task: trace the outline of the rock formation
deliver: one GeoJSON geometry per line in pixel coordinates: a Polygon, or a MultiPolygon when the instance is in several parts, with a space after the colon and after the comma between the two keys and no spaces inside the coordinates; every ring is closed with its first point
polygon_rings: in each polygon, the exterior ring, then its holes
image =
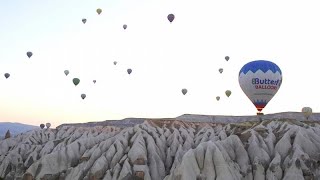
{"type": "Polygon", "coordinates": [[[8,129],[5,135],[5,138],[3,139],[7,139],[11,137],[11,134],[9,130],[8,129]]]}
{"type": "Polygon", "coordinates": [[[92,126],[88,127],[65,125],[45,130],[38,129],[6,139],[0,141],[0,177],[6,179],[48,179],[93,180],[97,179],[110,180],[126,180],[133,179],[156,180],[222,180],[283,179],[320,179],[320,125],[316,122],[281,119],[226,124],[194,121],[190,120],[186,121],[174,119],[156,119],[140,121],[130,126],[92,126]]]}

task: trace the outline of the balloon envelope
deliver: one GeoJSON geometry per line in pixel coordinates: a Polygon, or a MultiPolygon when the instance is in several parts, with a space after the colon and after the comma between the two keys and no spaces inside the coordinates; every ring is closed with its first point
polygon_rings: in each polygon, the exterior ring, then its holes
{"type": "Polygon", "coordinates": [[[219,72],[222,73],[223,71],[222,67],[221,69],[220,67],[219,72]]]}
{"type": "Polygon", "coordinates": [[[170,14],[167,16],[167,20],[168,19],[170,23],[174,20],[175,17],[174,14],[170,14]]]}
{"type": "Polygon", "coordinates": [[[81,98],[84,99],[86,98],[86,94],[81,94],[81,98]]]}
{"type": "Polygon", "coordinates": [[[73,80],[74,85],[77,86],[79,84],[80,80],[81,79],[75,78],[73,80]]]}
{"type": "Polygon", "coordinates": [[[231,58],[229,56],[225,56],[225,60],[227,61],[231,58]]]}
{"type": "Polygon", "coordinates": [[[10,77],[10,74],[9,73],[5,73],[4,75],[6,79],[10,77]]]}
{"type": "Polygon", "coordinates": [[[27,54],[27,55],[29,58],[34,54],[32,52],[28,51],[27,54]]]}
{"type": "Polygon", "coordinates": [[[123,26],[124,31],[127,27],[127,25],[125,23],[123,26]]]}
{"type": "Polygon", "coordinates": [[[308,107],[303,107],[302,110],[302,112],[307,119],[309,118],[312,113],[312,108],[308,107]]]}
{"type": "Polygon", "coordinates": [[[218,102],[220,100],[220,96],[217,96],[216,99],[218,102]]]}
{"type": "Polygon", "coordinates": [[[182,89],[181,91],[183,94],[184,95],[188,92],[187,89],[183,88],[185,89],[182,89]]]}
{"type": "Polygon", "coordinates": [[[116,65],[117,63],[117,61],[114,61],[113,64],[116,65]]]}
{"type": "Polygon", "coordinates": [[[82,20],[83,24],[85,24],[87,20],[84,18],[82,20]]]}
{"type": "Polygon", "coordinates": [[[40,124],[40,128],[42,129],[46,126],[44,124],[40,124]]]}
{"type": "Polygon", "coordinates": [[[127,73],[130,74],[132,73],[132,69],[127,69],[127,73]]]}
{"type": "Polygon", "coordinates": [[[93,80],[93,83],[96,83],[96,80],[93,80]]]}
{"type": "Polygon", "coordinates": [[[99,8],[95,11],[100,15],[102,11],[103,10],[99,8]]]}
{"type": "Polygon", "coordinates": [[[274,63],[270,61],[262,60],[258,60],[247,63],[241,69],[239,73],[239,84],[243,91],[246,95],[252,102],[255,106],[260,113],[262,110],[275,95],[279,89],[282,83],[282,73],[279,67],[274,63]]]}
{"type": "Polygon", "coordinates": [[[69,72],[68,70],[65,70],[64,73],[66,76],[70,73],[69,72]]]}
{"type": "Polygon", "coordinates": [[[231,91],[230,90],[226,90],[225,93],[228,98],[231,94],[231,91]]]}
{"type": "Polygon", "coordinates": [[[46,123],[46,127],[49,128],[50,128],[51,124],[52,123],[46,123]]]}

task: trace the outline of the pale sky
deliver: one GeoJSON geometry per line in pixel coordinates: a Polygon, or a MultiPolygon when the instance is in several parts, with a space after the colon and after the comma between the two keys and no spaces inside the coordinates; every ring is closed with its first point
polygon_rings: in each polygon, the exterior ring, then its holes
{"type": "Polygon", "coordinates": [[[278,92],[263,111],[265,114],[289,111],[300,111],[303,106],[311,106],[314,112],[319,112],[320,87],[318,80],[320,52],[319,54],[320,32],[318,2],[314,0],[299,1],[295,0],[270,0],[266,1],[246,0],[122,0],[1,0],[0,8],[0,122],[18,122],[36,125],[48,122],[54,127],[62,123],[97,121],[120,119],[128,117],[147,117],[151,118],[174,117],[187,113],[192,114],[221,115],[256,115],[255,107],[242,91],[238,82],[238,73],[243,65],[254,60],[268,60],[274,62],[281,68],[283,75],[283,82],[278,92]],[[170,24],[166,16],[172,12],[176,19],[170,24]],[[75,87],[71,80],[76,77],[81,79],[80,84],[75,87]],[[228,89],[233,92],[229,98],[223,93],[228,89]],[[181,92],[181,88],[188,88],[188,93],[184,96],[181,92]],[[33,55],[29,60],[26,51],[32,51],[33,55]],[[132,68],[133,72],[128,76],[126,68],[132,68]],[[83,101],[80,96],[83,92],[88,96],[83,101]],[[71,72],[67,77],[63,72],[67,69],[71,72]],[[97,8],[103,9],[99,16],[96,12],[97,8]],[[221,75],[218,71],[219,67],[225,69],[221,75]],[[123,31],[122,24],[127,24],[128,28],[123,31]],[[82,24],[82,18],[86,18],[88,23],[82,24]],[[11,73],[7,80],[3,73],[11,73]],[[230,61],[225,61],[224,56],[230,56],[230,61]],[[216,101],[216,96],[221,96],[220,101],[216,101]],[[118,61],[117,66],[113,65],[113,61],[118,61]],[[91,81],[97,79],[96,85],[91,81]]]}

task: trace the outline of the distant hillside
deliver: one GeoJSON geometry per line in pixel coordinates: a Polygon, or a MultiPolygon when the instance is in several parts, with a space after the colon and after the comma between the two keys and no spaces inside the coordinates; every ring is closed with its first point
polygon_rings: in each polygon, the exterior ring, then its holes
{"type": "MultiPolygon", "coordinates": [[[[305,121],[306,119],[303,114],[304,113],[298,112],[280,112],[278,113],[268,114],[262,115],[256,116],[258,115],[239,116],[223,115],[212,115],[190,114],[184,114],[180,116],[173,118],[160,118],[163,120],[180,120],[186,122],[191,122],[214,123],[236,123],[249,121],[253,121],[277,119],[295,119],[301,121],[305,121]]],[[[65,126],[83,127],[106,126],[113,126],[121,128],[132,127],[138,124],[140,124],[147,120],[156,120],[159,118],[126,118],[121,120],[110,120],[95,122],[78,123],[68,124],[62,124],[56,127],[59,129],[65,126]]],[[[320,113],[314,113],[309,117],[309,121],[320,121],[320,113]]]]}
{"type": "MultiPolygon", "coordinates": [[[[177,120],[180,120],[190,122],[199,122],[220,123],[236,123],[250,121],[256,121],[261,120],[265,121],[265,120],[286,119],[293,119],[301,121],[305,121],[306,119],[303,113],[299,112],[281,112],[277,113],[261,115],[257,116],[258,115],[244,116],[240,116],[220,115],[211,115],[191,114],[186,114],[176,117],[177,120]]],[[[320,113],[313,113],[309,118],[308,120],[311,121],[320,121],[320,113]]]]}
{"type": "Polygon", "coordinates": [[[26,132],[30,130],[38,128],[37,126],[30,125],[18,123],[4,122],[0,122],[0,137],[4,137],[6,132],[8,131],[6,130],[10,130],[11,135],[15,135],[21,133],[26,132]]]}

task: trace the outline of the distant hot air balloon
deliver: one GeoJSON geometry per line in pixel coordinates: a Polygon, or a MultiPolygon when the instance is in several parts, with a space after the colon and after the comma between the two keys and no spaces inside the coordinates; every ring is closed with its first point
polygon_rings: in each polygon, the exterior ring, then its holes
{"type": "Polygon", "coordinates": [[[216,96],[216,100],[219,101],[220,100],[220,96],[216,96]]]}
{"type": "Polygon", "coordinates": [[[231,91],[230,90],[226,90],[225,93],[227,97],[230,97],[231,93],[231,91]]]}
{"type": "Polygon", "coordinates": [[[70,73],[69,72],[68,70],[65,70],[64,73],[66,76],[70,73]]]}
{"type": "Polygon", "coordinates": [[[132,73],[132,69],[127,69],[127,73],[130,74],[132,73]]]}
{"type": "Polygon", "coordinates": [[[46,126],[44,124],[40,124],[40,128],[42,129],[46,126]]]}
{"type": "Polygon", "coordinates": [[[96,83],[96,80],[93,80],[93,83],[96,83]]]}
{"type": "Polygon", "coordinates": [[[51,123],[46,123],[46,126],[48,130],[51,126],[51,123]]]}
{"type": "Polygon", "coordinates": [[[85,24],[87,20],[88,19],[83,18],[82,20],[83,24],[85,24]]]}
{"type": "Polygon", "coordinates": [[[175,16],[174,14],[170,14],[167,16],[167,20],[168,19],[171,24],[173,20],[174,20],[175,16]]]}
{"type": "Polygon", "coordinates": [[[219,68],[219,72],[222,73],[223,72],[223,68],[219,68]]]}
{"type": "Polygon", "coordinates": [[[248,63],[244,65],[241,69],[239,73],[239,83],[243,91],[246,95],[252,102],[255,106],[259,114],[268,103],[272,99],[279,89],[282,83],[282,73],[279,67],[274,63],[269,61],[263,60],[257,60],[248,63]]]}
{"type": "Polygon", "coordinates": [[[10,74],[9,73],[5,73],[4,75],[6,79],[10,77],[10,74]]]}
{"type": "Polygon", "coordinates": [[[181,90],[181,91],[183,94],[184,96],[188,91],[188,90],[184,88],[184,89],[181,90]]]}
{"type": "Polygon", "coordinates": [[[114,61],[113,64],[116,65],[117,63],[117,61],[114,61]]]}
{"type": "Polygon", "coordinates": [[[30,51],[28,51],[27,54],[27,55],[29,58],[34,54],[30,51]]]}
{"type": "Polygon", "coordinates": [[[80,80],[79,78],[74,78],[73,81],[74,85],[77,86],[79,84],[80,80]]]}
{"type": "Polygon", "coordinates": [[[229,56],[225,56],[225,60],[227,61],[231,58],[229,56]]]}
{"type": "Polygon", "coordinates": [[[86,94],[81,94],[81,98],[84,99],[86,98],[86,94]]]}
{"type": "Polygon", "coordinates": [[[102,11],[103,10],[99,8],[95,11],[100,15],[102,11]]]}
{"type": "Polygon", "coordinates": [[[123,26],[124,31],[127,27],[127,25],[125,23],[123,26]]]}
{"type": "Polygon", "coordinates": [[[309,118],[312,114],[312,108],[308,107],[303,107],[302,110],[302,112],[308,121],[309,118]]]}

